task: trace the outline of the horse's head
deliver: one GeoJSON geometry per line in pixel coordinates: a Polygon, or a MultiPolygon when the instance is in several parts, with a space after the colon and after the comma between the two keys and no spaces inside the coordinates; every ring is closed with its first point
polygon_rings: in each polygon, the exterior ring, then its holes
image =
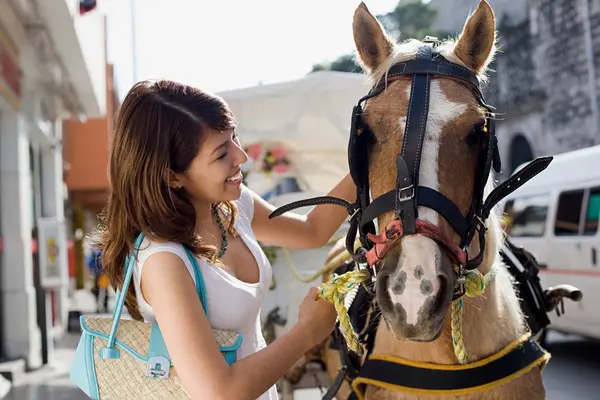
{"type": "MultiPolygon", "coordinates": [[[[419,233],[401,237],[386,252],[377,267],[377,301],[389,326],[398,338],[420,341],[433,341],[440,335],[453,294],[457,278],[453,271],[456,263],[439,242],[419,233]]],[[[447,76],[432,75],[429,91],[429,105],[418,173],[418,184],[436,190],[454,203],[463,215],[467,215],[473,197],[480,150],[471,134],[475,128],[485,123],[486,112],[468,85],[447,76]]],[[[407,116],[411,107],[423,107],[423,103],[410,103],[412,75],[390,80],[382,93],[367,100],[363,110],[362,119],[375,138],[369,160],[369,183],[373,200],[397,187],[396,160],[402,150],[407,116]]],[[[396,63],[413,59],[423,43],[413,39],[396,46],[362,2],[355,12],[353,23],[354,38],[359,61],[375,84],[384,81],[389,69],[396,63]]],[[[495,52],[495,27],[494,14],[488,3],[482,0],[475,11],[468,19],[458,40],[441,44],[435,49],[447,60],[464,67],[481,79],[495,52]]],[[[456,245],[460,242],[459,236],[446,220],[432,208],[418,206],[418,219],[437,227],[442,234],[456,245]]],[[[395,219],[395,213],[391,211],[378,217],[378,226],[380,231],[395,219]]],[[[479,252],[475,240],[470,252],[479,252]]]]}

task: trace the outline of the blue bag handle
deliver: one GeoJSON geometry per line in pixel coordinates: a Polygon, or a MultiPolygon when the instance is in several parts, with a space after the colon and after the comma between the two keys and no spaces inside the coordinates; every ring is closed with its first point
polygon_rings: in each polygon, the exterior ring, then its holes
{"type": "MultiPolygon", "coordinates": [[[[116,334],[124,306],[126,294],[134,271],[134,263],[136,262],[139,249],[144,237],[143,233],[140,233],[135,241],[133,250],[135,256],[129,253],[125,261],[126,267],[124,273],[124,281],[122,290],[117,290],[116,297],[115,308],[112,315],[113,321],[108,342],[107,347],[100,350],[100,358],[119,358],[119,350],[115,348],[116,334]]],[[[205,288],[204,280],[195,256],[185,245],[184,249],[193,268],[195,277],[196,289],[200,299],[203,308],[208,318],[208,311],[205,288]]]]}

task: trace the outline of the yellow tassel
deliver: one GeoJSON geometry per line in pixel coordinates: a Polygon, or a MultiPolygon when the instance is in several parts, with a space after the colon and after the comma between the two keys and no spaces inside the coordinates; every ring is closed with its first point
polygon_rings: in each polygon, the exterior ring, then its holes
{"type": "Polygon", "coordinates": [[[466,295],[469,297],[475,297],[480,295],[484,293],[486,288],[486,282],[484,276],[476,269],[470,270],[465,273],[465,285],[466,295]]]}
{"type": "MultiPolygon", "coordinates": [[[[468,361],[462,330],[462,317],[463,299],[456,299],[452,304],[451,324],[453,345],[455,354],[460,364],[466,364],[468,361]]],[[[474,297],[484,294],[486,287],[486,282],[490,283],[497,271],[493,267],[485,278],[477,269],[471,270],[465,272],[465,294],[469,297],[474,297]]]]}

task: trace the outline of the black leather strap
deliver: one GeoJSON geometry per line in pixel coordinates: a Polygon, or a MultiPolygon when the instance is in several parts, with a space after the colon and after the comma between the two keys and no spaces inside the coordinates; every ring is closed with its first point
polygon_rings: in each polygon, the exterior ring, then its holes
{"type": "MultiPolygon", "coordinates": [[[[466,234],[468,226],[466,219],[456,205],[448,198],[438,191],[425,186],[419,186],[417,189],[417,207],[426,207],[433,210],[442,216],[459,235],[462,239],[466,234]]],[[[385,194],[380,196],[373,201],[362,214],[360,223],[361,227],[389,211],[394,210],[394,202],[396,198],[396,190],[391,190],[385,194]]]]}
{"type": "Polygon", "coordinates": [[[446,60],[437,52],[433,60],[423,59],[416,59],[398,63],[391,67],[387,75],[387,79],[391,78],[389,77],[421,74],[434,75],[439,75],[461,80],[470,85],[479,92],[479,96],[482,97],[479,91],[479,81],[475,75],[468,69],[459,65],[450,62],[446,60]]]}
{"type": "Polygon", "coordinates": [[[336,197],[330,196],[320,196],[315,198],[304,199],[289,203],[280,207],[275,210],[269,215],[269,219],[272,219],[292,210],[303,207],[319,205],[324,204],[328,204],[337,205],[345,207],[349,214],[352,214],[355,209],[356,205],[345,200],[336,197]]]}
{"type": "MultiPolygon", "coordinates": [[[[469,246],[474,236],[478,229],[482,229],[482,221],[476,219],[481,216],[482,207],[484,200],[484,194],[490,172],[494,150],[491,132],[486,132],[483,128],[487,128],[488,122],[487,116],[485,122],[476,128],[479,132],[481,138],[479,142],[480,145],[474,182],[471,204],[466,218],[469,223],[469,228],[463,242],[459,246],[465,248],[469,246]]],[[[480,246],[484,246],[486,243],[480,243],[480,246]]],[[[484,254],[482,249],[479,254],[484,254]]],[[[471,261],[471,265],[475,264],[471,261]]]]}
{"type": "Polygon", "coordinates": [[[426,126],[426,121],[429,105],[429,88],[430,76],[417,74],[413,77],[401,152],[396,159],[397,172],[395,205],[396,217],[402,220],[405,235],[411,235],[416,233],[417,210],[416,205],[416,190],[413,185],[418,182],[420,166],[421,152],[426,126]]]}
{"type": "Polygon", "coordinates": [[[396,218],[400,218],[403,222],[404,232],[407,236],[416,232],[416,215],[415,192],[411,175],[406,162],[402,155],[398,155],[396,159],[397,177],[396,188],[394,192],[394,208],[396,212],[396,218]]]}
{"type": "Polygon", "coordinates": [[[481,366],[457,366],[457,368],[436,369],[403,364],[379,359],[370,358],[364,365],[359,374],[359,380],[364,379],[379,382],[388,387],[390,385],[403,388],[422,391],[444,391],[450,394],[454,391],[469,389],[475,389],[484,385],[491,384],[525,369],[534,364],[540,364],[546,360],[547,354],[532,337],[501,357],[481,366]]]}
{"type": "Polygon", "coordinates": [[[528,181],[547,168],[553,158],[551,155],[546,157],[539,157],[535,159],[493,190],[487,198],[483,206],[483,213],[482,217],[486,219],[495,205],[501,200],[519,188],[528,181]]]}
{"type": "MultiPolygon", "coordinates": [[[[403,140],[401,155],[406,164],[410,178],[410,185],[417,185],[419,181],[419,175],[421,160],[422,148],[426,130],[427,117],[429,108],[430,90],[430,75],[414,74],[412,82],[411,91],[403,140]]],[[[400,190],[410,190],[408,185],[402,181],[400,166],[397,159],[398,178],[396,188],[399,199],[397,198],[396,211],[400,211],[399,206],[400,199],[403,195],[400,190]]],[[[414,221],[403,221],[405,224],[405,233],[409,235],[416,232],[414,221]]],[[[416,206],[417,194],[414,187],[412,193],[414,198],[412,202],[414,218],[418,217],[416,206]]],[[[402,208],[406,214],[408,207],[405,206],[402,208]]],[[[422,56],[429,58],[431,54],[427,54],[422,56]]],[[[426,48],[431,49],[428,45],[426,48]]]]}
{"type": "Polygon", "coordinates": [[[333,400],[346,378],[347,372],[347,366],[342,365],[336,377],[329,387],[325,394],[322,398],[322,400],[333,400]]]}
{"type": "Polygon", "coordinates": [[[368,169],[368,159],[369,153],[367,147],[368,142],[372,140],[372,137],[369,130],[367,130],[362,122],[362,107],[358,105],[353,107],[351,123],[351,132],[348,144],[348,160],[350,173],[357,187],[363,187],[367,182],[363,181],[365,177],[364,173],[365,169],[368,169]]]}
{"type": "Polygon", "coordinates": [[[503,246],[500,251],[500,255],[503,261],[507,266],[509,272],[515,279],[519,296],[521,307],[525,316],[525,320],[533,336],[537,335],[541,331],[547,327],[550,323],[547,310],[545,306],[546,301],[546,297],[539,278],[539,273],[540,267],[535,257],[524,249],[516,246],[507,238],[503,246]]]}

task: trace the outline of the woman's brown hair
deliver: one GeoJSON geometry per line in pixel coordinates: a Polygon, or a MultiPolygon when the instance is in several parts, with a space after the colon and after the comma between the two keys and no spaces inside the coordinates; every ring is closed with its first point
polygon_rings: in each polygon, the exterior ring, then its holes
{"type": "MultiPolygon", "coordinates": [[[[235,118],[226,103],[220,98],[195,88],[170,81],[143,81],[134,85],[125,98],[117,115],[109,163],[110,192],[107,206],[101,216],[101,223],[94,240],[102,250],[102,264],[114,289],[122,289],[124,274],[124,264],[126,257],[133,247],[136,238],[141,232],[151,240],[176,242],[187,246],[194,254],[214,261],[218,250],[213,246],[205,245],[195,233],[196,212],[184,189],[174,190],[167,183],[168,172],[182,173],[188,170],[192,161],[197,155],[209,128],[220,132],[236,127],[235,118]]],[[[143,320],[136,299],[134,287],[130,285],[126,297],[125,304],[132,318],[143,320]]],[[[228,229],[233,234],[233,224],[237,211],[232,202],[221,203],[229,217],[228,229]]]]}

